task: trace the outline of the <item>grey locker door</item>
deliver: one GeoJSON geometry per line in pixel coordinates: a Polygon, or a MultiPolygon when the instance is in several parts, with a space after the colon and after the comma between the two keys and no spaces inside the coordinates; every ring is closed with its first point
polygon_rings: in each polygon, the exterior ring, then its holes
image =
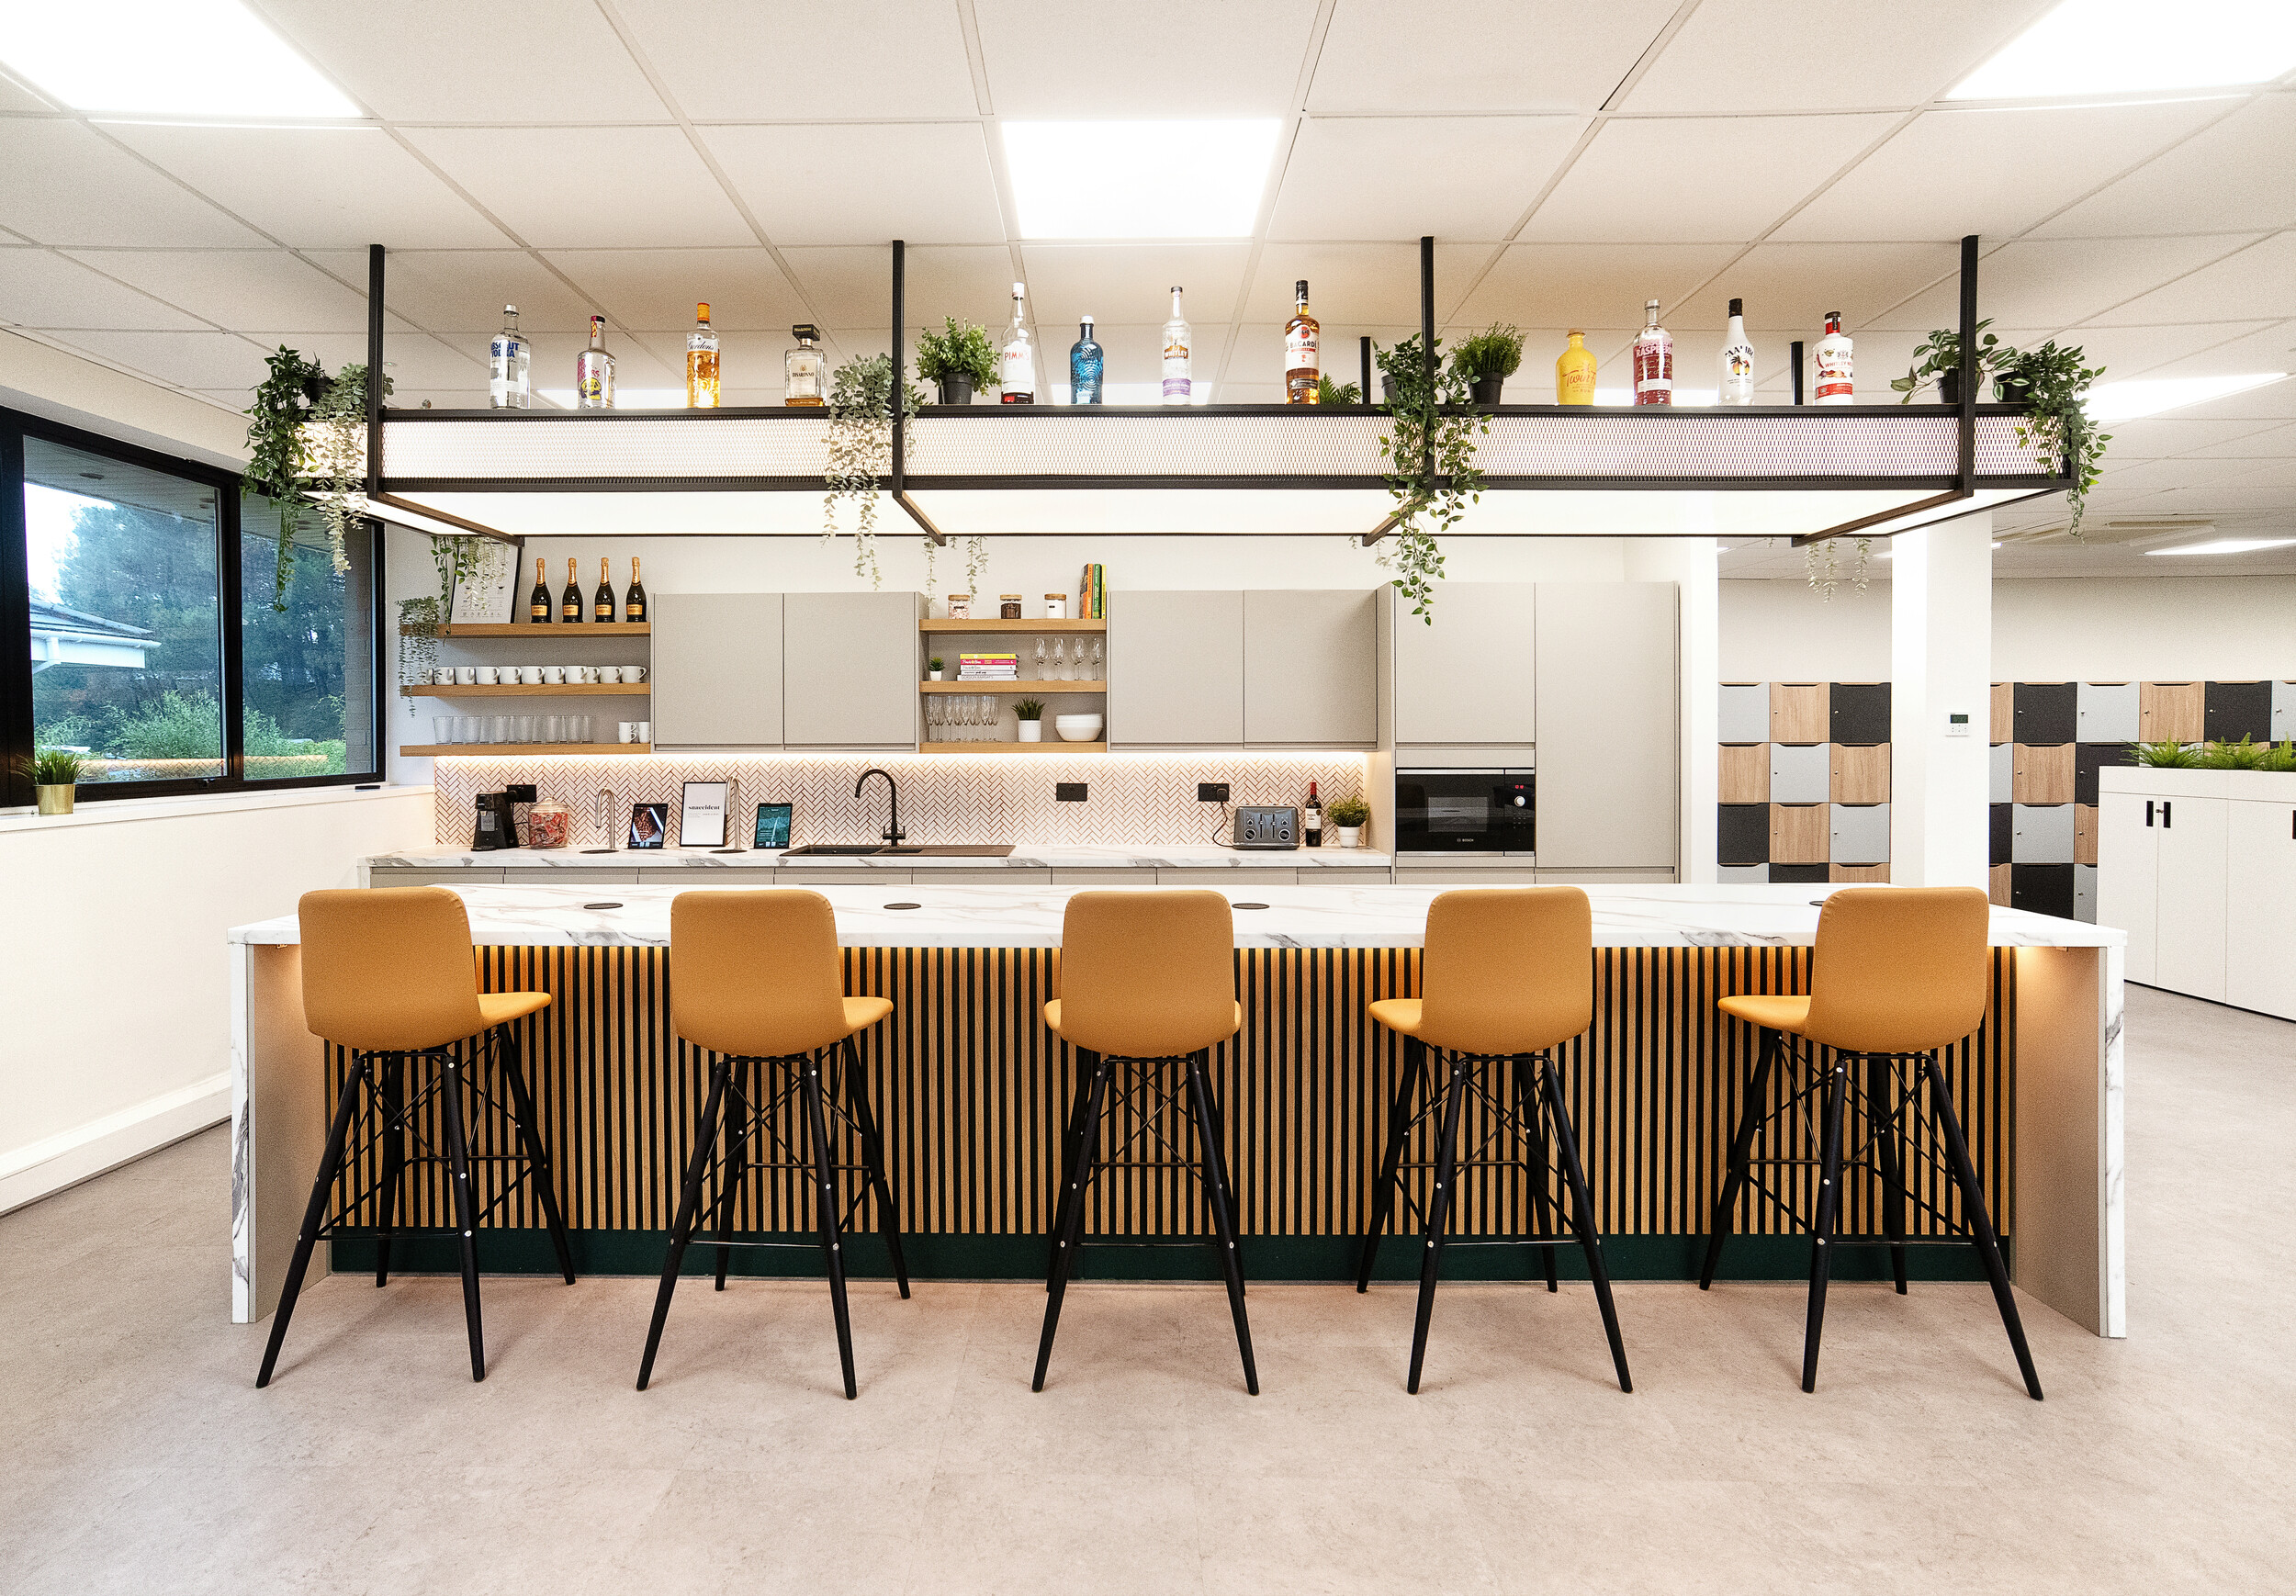
{"type": "Polygon", "coordinates": [[[881,748],[915,747],[918,716],[917,664],[918,595],[909,592],[876,593],[794,593],[784,595],[783,662],[786,743],[792,747],[881,748]]]}
{"type": "Polygon", "coordinates": [[[1111,596],[1109,609],[1107,736],[1112,745],[1137,747],[1238,747],[1244,742],[1244,594],[1238,591],[1169,591],[1126,589],[1111,596]]]}
{"type": "Polygon", "coordinates": [[[1392,617],[1397,746],[1525,747],[1538,741],[1534,647],[1536,613],[1534,584],[1436,583],[1431,626],[1399,602],[1392,617]]]}
{"type": "Polygon", "coordinates": [[[1252,590],[1244,594],[1244,737],[1250,746],[1305,746],[1318,748],[1370,747],[1377,745],[1376,668],[1378,653],[1377,590],[1252,590]]]}
{"type": "Polygon", "coordinates": [[[656,747],[780,747],[783,742],[783,599],[782,594],[662,593],[652,595],[651,718],[656,747]]]}
{"type": "Polygon", "coordinates": [[[1679,597],[1675,583],[1536,583],[1536,854],[1539,867],[1678,868],[1680,864],[1679,597]]]}

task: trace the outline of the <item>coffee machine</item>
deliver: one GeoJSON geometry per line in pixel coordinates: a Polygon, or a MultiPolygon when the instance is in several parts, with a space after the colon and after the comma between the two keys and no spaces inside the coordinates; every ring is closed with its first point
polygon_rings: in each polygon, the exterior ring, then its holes
{"type": "Polygon", "coordinates": [[[512,783],[499,792],[477,794],[472,851],[486,851],[518,849],[523,845],[521,826],[524,810],[537,801],[537,788],[533,783],[512,783]]]}

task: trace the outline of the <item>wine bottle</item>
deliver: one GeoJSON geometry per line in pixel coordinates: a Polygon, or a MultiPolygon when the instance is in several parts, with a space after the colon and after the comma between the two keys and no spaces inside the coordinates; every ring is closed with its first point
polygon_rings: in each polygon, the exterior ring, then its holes
{"type": "Polygon", "coordinates": [[[1745,332],[1741,299],[1733,298],[1728,301],[1728,323],[1725,344],[1721,352],[1717,403],[1728,406],[1750,406],[1754,401],[1754,351],[1745,332]]]}
{"type": "Polygon", "coordinates": [[[594,596],[592,617],[594,623],[612,624],[615,619],[616,601],[610,578],[610,564],[606,557],[601,556],[601,579],[594,596]]]}
{"type": "Polygon", "coordinates": [[[1848,405],[1853,403],[1852,342],[1842,331],[1840,312],[1829,310],[1825,317],[1825,332],[1815,351],[1816,378],[1814,399],[1818,405],[1848,405]]]}
{"type": "Polygon", "coordinates": [[[568,559],[568,576],[561,598],[559,620],[563,624],[580,624],[584,618],[585,600],[576,575],[577,560],[569,556],[568,559]]]}
{"type": "Polygon", "coordinates": [[[537,557],[535,581],[530,596],[530,622],[535,624],[547,624],[552,618],[552,600],[546,579],[544,560],[537,557]]]}
{"type": "Polygon", "coordinates": [[[632,561],[633,574],[631,582],[625,595],[624,619],[631,623],[644,623],[648,619],[647,594],[639,576],[640,561],[635,556],[632,561]]]}
{"type": "Polygon", "coordinates": [[[1305,846],[1311,849],[1321,849],[1322,836],[1322,811],[1318,792],[1318,782],[1311,781],[1302,819],[1305,846]]]}

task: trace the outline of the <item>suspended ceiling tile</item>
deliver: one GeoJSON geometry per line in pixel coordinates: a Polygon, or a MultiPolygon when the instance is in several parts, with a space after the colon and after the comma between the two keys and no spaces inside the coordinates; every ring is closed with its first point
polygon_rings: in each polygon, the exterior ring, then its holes
{"type": "MultiPolygon", "coordinates": [[[[833,6],[760,5],[753,0],[617,0],[617,10],[683,114],[696,120],[838,118],[855,116],[857,98],[917,117],[969,117],[978,114],[957,7],[942,0],[840,0],[833,6]]],[[[1059,70],[1075,73],[1074,58],[1059,70]]]]}
{"type": "MultiPolygon", "coordinates": [[[[1979,315],[1997,322],[2057,327],[2092,320],[2111,320],[2109,309],[2256,241],[2253,236],[2209,235],[2190,238],[2130,238],[2106,243],[2086,241],[2019,241],[1984,253],[1979,265],[1979,315]]],[[[1919,331],[1958,325],[1958,271],[1891,310],[1876,324],[1919,331]]],[[[2141,320],[2188,320],[2182,317],[2145,317],[2141,320]]]]}
{"type": "Polygon", "coordinates": [[[579,128],[415,129],[407,136],[525,243],[537,248],[686,247],[752,243],[755,237],[684,134],[675,128],[579,128]]]}
{"type": "Polygon", "coordinates": [[[110,133],[228,209],[294,249],[351,249],[379,242],[392,247],[490,247],[509,242],[502,233],[397,140],[379,129],[357,126],[331,129],[197,128],[115,125],[110,133]]]}
{"type": "Polygon", "coordinates": [[[1034,312],[1041,321],[1071,326],[1086,312],[1112,323],[1154,323],[1160,327],[1169,315],[1171,286],[1177,285],[1187,290],[1182,301],[1192,325],[1223,322],[1234,312],[1250,254],[1247,243],[1117,245],[1030,243],[1021,248],[1034,312]]]}
{"type": "Polygon", "coordinates": [[[0,217],[10,230],[35,242],[61,245],[261,247],[266,241],[81,123],[61,119],[0,118],[0,217]]]}
{"type": "Polygon", "coordinates": [[[334,0],[263,0],[264,17],[377,115],[389,120],[508,123],[666,120],[669,114],[598,7],[547,0],[393,0],[387,12],[334,0]]]}
{"type": "Polygon", "coordinates": [[[1953,240],[1971,232],[1994,237],[2021,233],[2053,212],[2223,113],[2216,101],[2185,101],[2106,107],[1927,111],[1777,230],[1784,241],[1921,239],[1953,240]]]}
{"type": "Polygon", "coordinates": [[[1836,0],[1703,0],[1618,107],[1629,113],[1736,115],[1908,107],[1926,101],[1945,90],[2053,5],[2054,0],[1927,0],[1919,6],[1842,6],[1836,0]]]}
{"type": "Polygon", "coordinates": [[[594,299],[596,311],[606,316],[611,326],[627,330],[688,332],[695,322],[697,302],[710,303],[713,324],[722,330],[781,329],[807,319],[804,307],[769,252],[754,244],[747,248],[547,252],[545,258],[594,299]]]}
{"type": "MultiPolygon", "coordinates": [[[[1154,6],[1077,6],[1071,0],[974,0],[995,112],[1003,118],[1152,119],[1273,117],[1286,113],[1313,30],[1316,0],[1264,0],[1244,6],[1229,0],[1168,0],[1154,6]],[[1163,62],[1185,56],[1184,70],[1130,70],[1131,65],[1163,62]]],[[[972,111],[970,81],[965,84],[965,113],[972,111]]],[[[955,55],[961,76],[964,59],[961,40],[955,55]]]]}
{"type": "Polygon", "coordinates": [[[84,331],[48,335],[59,343],[84,350],[111,364],[152,377],[164,383],[181,388],[247,393],[265,377],[264,359],[270,345],[260,346],[249,339],[224,332],[84,331]]]}
{"type": "Polygon", "coordinates": [[[2223,119],[2212,124],[2038,229],[2047,237],[2110,237],[2141,233],[2265,230],[2296,225],[2296,164],[2287,155],[2296,145],[2296,95],[2262,93],[2223,119]]]}
{"type": "MultiPolygon", "coordinates": [[[[2253,321],[2133,327],[2076,326],[2055,335],[2059,346],[2077,346],[2084,351],[2086,365],[2105,367],[2104,382],[2171,375],[2167,368],[2172,363],[2189,361],[2208,352],[2270,330],[2274,323],[2253,321]]],[[[2214,364],[2205,372],[2195,370],[2185,375],[2215,375],[2247,368],[2214,364]]],[[[2004,341],[2022,349],[2041,341],[2035,337],[2003,335],[2004,341]]]]}
{"type": "MultiPolygon", "coordinates": [[[[1337,321],[1416,326],[1419,321],[1421,287],[1417,243],[1390,242],[1349,244],[1282,243],[1264,246],[1244,306],[1245,317],[1280,324],[1292,314],[1296,281],[1309,280],[1311,312],[1327,327],[1337,321]]],[[[1491,246],[1439,244],[1435,251],[1435,302],[1439,319],[1495,252],[1491,246]]],[[[1203,307],[1207,314],[1216,309],[1223,318],[1231,308],[1214,299],[1203,307]]]]}
{"type": "Polygon", "coordinates": [[[984,136],[977,122],[704,128],[702,135],[769,237],[778,244],[885,244],[897,236],[914,243],[999,242],[1005,236],[984,136]]]}
{"type": "MultiPolygon", "coordinates": [[[[1886,115],[1829,115],[1790,118],[1695,118],[1608,121],[1522,231],[1523,240],[1583,242],[1739,242],[1759,231],[1847,164],[1894,124],[1886,115]]],[[[1864,235],[1884,238],[1910,236],[1899,232],[1864,235]]]]}
{"type": "Polygon", "coordinates": [[[1958,248],[1943,243],[1775,243],[1757,245],[1687,301],[1668,309],[1669,326],[1721,328],[1727,324],[1728,299],[1742,298],[1748,314],[1771,326],[1796,325],[1811,343],[1822,334],[1823,318],[1829,310],[1840,310],[1852,329],[1871,326],[1883,308],[1958,271],[1958,248]]]}
{"type": "Polygon", "coordinates": [[[200,320],[125,286],[66,256],[38,248],[21,246],[0,250],[0,321],[44,329],[85,328],[164,330],[199,330],[200,320]]]}
{"type": "MultiPolygon", "coordinates": [[[[411,390],[459,390],[466,394],[465,405],[479,409],[487,404],[487,375],[484,343],[465,346],[421,333],[386,339],[384,365],[396,388],[402,386],[411,390]]],[[[252,331],[244,334],[266,353],[282,345],[294,348],[332,368],[366,361],[367,350],[364,333],[305,330],[293,332],[252,331]]]]}
{"type": "Polygon", "coordinates": [[[2232,253],[2090,319],[2102,325],[2121,325],[2197,320],[2228,314],[2282,317],[2296,316],[2296,231],[2285,231],[2232,253]]]}
{"type": "Polygon", "coordinates": [[[279,323],[331,332],[363,332],[366,324],[366,299],[312,265],[279,250],[205,251],[94,250],[73,252],[77,260],[217,325],[232,329],[279,323]]]}
{"type": "MultiPolygon", "coordinates": [[[[2218,431],[2220,434],[2215,441],[2197,444],[2189,451],[2198,457],[2296,457],[2296,425],[2261,423],[2253,420],[2220,421],[2200,421],[2168,423],[2197,430],[2192,435],[2206,435],[2201,430],[2218,431]]],[[[2115,428],[2115,447],[2126,428],[2115,428]]]]}
{"type": "Polygon", "coordinates": [[[1677,8],[1675,0],[1613,0],[1602,5],[1580,5],[1562,0],[1454,0],[1440,6],[1396,5],[1390,0],[1338,0],[1316,65],[1307,109],[1321,116],[1334,113],[1595,110],[1635,65],[1677,8]]]}
{"type": "Polygon", "coordinates": [[[1734,245],[1668,244],[1647,245],[1518,243],[1508,247],[1473,292],[1458,306],[1452,319],[1464,322],[1510,321],[1528,325],[1616,329],[1640,326],[1643,300],[1653,297],[1671,307],[1727,264],[1738,252],[1734,245]]]}
{"type": "MultiPolygon", "coordinates": [[[[505,304],[519,306],[522,327],[529,331],[576,331],[586,327],[586,317],[596,309],[529,254],[516,250],[467,251],[390,251],[387,252],[385,301],[390,311],[428,331],[468,334],[483,355],[486,335],[500,327],[505,304]]],[[[365,284],[367,274],[366,252],[314,252],[311,258],[352,282],[365,284]]]]}
{"type": "MultiPolygon", "coordinates": [[[[940,326],[949,315],[985,327],[996,338],[1009,320],[1010,287],[1016,279],[1009,247],[999,243],[987,245],[909,247],[906,253],[905,319],[909,327],[940,326]]],[[[798,246],[782,252],[822,326],[889,324],[891,317],[891,252],[885,244],[867,246],[798,246]]]]}
{"type": "Polygon", "coordinates": [[[1531,117],[1316,118],[1303,124],[1289,154],[1267,235],[1273,239],[1337,241],[1412,241],[1427,234],[1452,240],[1502,239],[1566,158],[1586,125],[1576,116],[1531,117]]]}

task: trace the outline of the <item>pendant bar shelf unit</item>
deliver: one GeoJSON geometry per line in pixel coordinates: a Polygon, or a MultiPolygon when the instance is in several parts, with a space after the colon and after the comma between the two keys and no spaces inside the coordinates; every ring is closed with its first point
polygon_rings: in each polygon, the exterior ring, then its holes
{"type": "MultiPolygon", "coordinates": [[[[1976,238],[1961,241],[1962,402],[1954,405],[1698,407],[1491,406],[1477,455],[1486,491],[1449,536],[1880,536],[2070,487],[2065,461],[2038,458],[2018,441],[2020,409],[1975,402],[1976,238]]],[[[968,535],[1352,535],[1376,542],[1393,523],[1379,442],[1389,423],[1379,406],[1221,405],[1174,407],[926,406],[914,420],[895,416],[884,489],[936,542],[968,535]]],[[[828,449],[822,410],[771,408],[598,411],[374,410],[370,415],[367,491],[377,505],[516,542],[527,535],[629,535],[633,523],[673,528],[681,534],[817,535],[828,449]]],[[[895,382],[906,381],[906,251],[897,241],[891,250],[895,382]]],[[[370,248],[370,364],[382,365],[385,251],[370,248]]],[[[1434,341],[1433,239],[1421,240],[1423,350],[1434,341]]]]}

